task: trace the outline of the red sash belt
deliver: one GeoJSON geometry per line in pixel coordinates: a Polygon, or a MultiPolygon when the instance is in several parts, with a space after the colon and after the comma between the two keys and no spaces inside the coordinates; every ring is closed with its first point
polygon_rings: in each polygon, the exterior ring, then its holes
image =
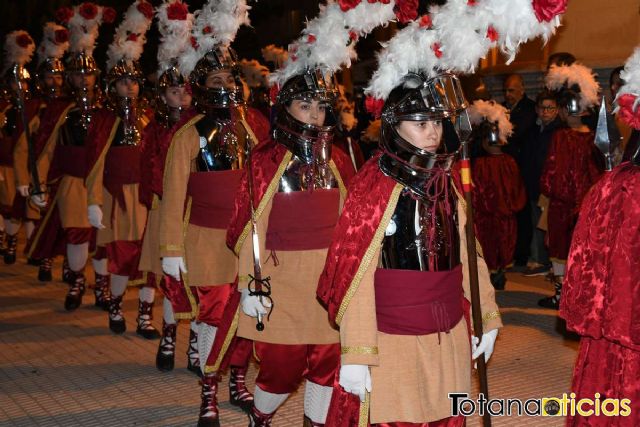
{"type": "Polygon", "coordinates": [[[220,229],[226,229],[230,222],[234,206],[235,197],[238,190],[242,174],[242,170],[229,170],[225,171],[199,172],[191,173],[189,179],[187,193],[192,199],[191,209],[189,221],[192,224],[204,227],[220,229]]]}
{"type": "Polygon", "coordinates": [[[13,166],[13,153],[15,142],[13,138],[9,137],[0,137],[0,165],[5,166],[13,166]]]}
{"type": "Polygon", "coordinates": [[[54,157],[57,164],[62,175],[67,175],[80,178],[85,178],[88,173],[86,159],[86,148],[83,146],[73,146],[57,145],[55,151],[54,157]]]}
{"type": "Polygon", "coordinates": [[[375,275],[375,289],[377,322],[379,332],[398,335],[424,335],[439,332],[448,332],[463,318],[463,309],[462,266],[458,265],[453,270],[437,272],[391,269],[377,269],[375,275]]]}
{"type": "Polygon", "coordinates": [[[337,222],[339,213],[340,194],[338,189],[327,190],[319,189],[312,191],[298,191],[290,193],[279,192],[274,196],[273,205],[269,218],[266,236],[266,249],[271,250],[298,251],[328,248],[331,242],[333,231],[337,222]]]}
{"type": "Polygon", "coordinates": [[[128,184],[140,183],[140,147],[136,146],[118,146],[109,148],[106,156],[105,163],[103,181],[103,185],[120,205],[124,209],[126,209],[123,191],[123,185],[128,184]]]}

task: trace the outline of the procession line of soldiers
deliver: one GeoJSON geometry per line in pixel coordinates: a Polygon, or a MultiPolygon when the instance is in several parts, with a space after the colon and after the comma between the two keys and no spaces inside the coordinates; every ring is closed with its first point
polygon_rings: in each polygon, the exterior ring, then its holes
{"type": "Polygon", "coordinates": [[[147,0],[135,0],[118,26],[109,50],[104,95],[98,87],[100,73],[92,55],[100,24],[115,18],[112,9],[87,2],[57,12],[59,23],[46,25],[44,57],[36,77],[39,97],[28,98],[26,65],[36,47],[24,30],[8,34],[5,80],[10,94],[2,108],[6,121],[2,136],[0,203],[5,221],[5,262],[15,262],[18,224],[39,220],[36,230],[28,233],[28,256],[40,263],[40,280],[51,280],[51,259],[65,254],[64,278],[69,285],[64,308],[75,311],[82,303],[87,286],[84,270],[90,254],[95,274],[95,305],[108,311],[109,328],[117,335],[127,331],[121,303],[128,286],[140,289],[136,333],[147,339],[160,338],[155,365],[164,372],[174,369],[177,321],[191,320],[187,367],[201,376],[200,426],[220,426],[217,392],[222,371],[230,368],[230,402],[248,413],[250,426],[270,426],[279,407],[304,382],[305,426],[453,426],[465,424],[462,416],[452,417],[448,392],[470,393],[473,359],[491,357],[501,321],[487,266],[467,232],[473,227],[468,195],[471,187],[467,153],[472,121],[486,142],[506,137],[493,132],[500,120],[485,111],[471,120],[458,78],[449,71],[463,72],[494,44],[514,53],[516,45],[538,35],[550,35],[559,24],[560,7],[552,11],[526,4],[500,12],[488,4],[469,2],[418,16],[418,5],[399,5],[397,1],[329,2],[307,26],[271,79],[274,89],[269,122],[261,112],[247,104],[238,61],[230,46],[240,25],[249,23],[245,0],[210,0],[193,15],[182,0],[165,0],[155,11],[147,0]],[[334,106],[339,94],[335,73],[350,63],[357,38],[394,19],[406,24],[383,50],[368,90],[370,109],[381,117],[380,150],[356,173],[351,141],[342,139],[334,106]],[[160,34],[156,97],[150,103],[141,97],[143,78],[138,61],[155,14],[160,34]],[[482,49],[468,54],[447,24],[463,20],[482,49]],[[163,330],[159,333],[151,323],[156,288],[163,293],[163,330]],[[260,363],[254,393],[246,389],[245,376],[252,353],[260,363]],[[63,80],[71,87],[70,97],[60,94],[63,80]],[[512,27],[529,26],[526,36],[512,27]]]}

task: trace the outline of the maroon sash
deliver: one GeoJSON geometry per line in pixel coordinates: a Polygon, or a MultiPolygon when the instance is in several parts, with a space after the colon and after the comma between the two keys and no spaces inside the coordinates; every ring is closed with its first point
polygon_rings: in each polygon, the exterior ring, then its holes
{"type": "Polygon", "coordinates": [[[273,199],[273,206],[269,218],[265,244],[267,250],[299,251],[328,248],[331,242],[332,234],[338,219],[339,212],[340,194],[338,189],[327,190],[319,189],[312,191],[298,191],[290,193],[278,192],[273,199]]]}
{"type": "Polygon", "coordinates": [[[4,137],[0,137],[0,165],[5,166],[13,166],[13,158],[14,140],[10,137],[6,136],[4,137]]]}
{"type": "Polygon", "coordinates": [[[463,318],[463,309],[462,266],[460,265],[449,271],[433,272],[393,269],[377,269],[375,275],[376,314],[379,332],[398,335],[425,335],[438,332],[448,332],[463,318]]]}
{"type": "Polygon", "coordinates": [[[203,227],[227,230],[234,208],[234,202],[239,186],[242,175],[242,170],[228,170],[226,171],[198,172],[191,173],[189,179],[187,193],[192,199],[189,221],[192,224],[203,227]]]}
{"type": "Polygon", "coordinates": [[[83,146],[75,146],[57,145],[55,149],[54,157],[59,169],[60,175],[67,175],[80,178],[85,178],[88,174],[88,170],[86,162],[86,148],[83,146]]]}
{"type": "Polygon", "coordinates": [[[104,186],[123,209],[126,209],[123,190],[123,185],[128,184],[140,183],[140,156],[141,154],[139,146],[117,146],[109,148],[106,156],[104,169],[103,182],[104,186]]]}

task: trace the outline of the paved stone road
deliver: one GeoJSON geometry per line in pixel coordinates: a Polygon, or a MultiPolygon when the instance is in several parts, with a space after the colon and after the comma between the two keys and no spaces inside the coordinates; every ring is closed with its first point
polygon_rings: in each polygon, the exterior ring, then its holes
{"type": "MultiPolygon", "coordinates": [[[[36,279],[36,270],[21,259],[13,266],[0,265],[0,426],[191,426],[196,424],[199,404],[199,387],[197,378],[185,368],[189,325],[183,323],[179,329],[176,368],[172,373],[161,373],[153,366],[158,341],[145,341],[135,335],[136,290],[130,290],[125,299],[125,310],[129,331],[123,336],[113,336],[107,328],[107,314],[93,307],[93,296],[89,294],[81,308],[72,313],[65,312],[62,305],[67,286],[60,282],[41,284],[36,279]]],[[[577,346],[576,339],[565,338],[555,312],[538,308],[535,301],[545,293],[550,293],[550,285],[539,278],[528,279],[518,275],[509,275],[508,290],[498,295],[505,325],[500,334],[489,368],[491,397],[528,399],[529,398],[560,395],[568,389],[577,346]]],[[[302,426],[302,394],[298,393],[289,399],[274,419],[274,426],[302,426]]],[[[222,426],[243,427],[247,425],[246,416],[228,403],[228,377],[224,376],[220,393],[222,426]]],[[[561,426],[563,419],[538,417],[494,418],[494,426],[561,426]]],[[[478,417],[469,417],[468,426],[480,426],[478,417]]],[[[161,324],[161,308],[155,308],[157,327],[161,324]]],[[[253,365],[248,376],[251,387],[256,372],[253,365]]],[[[60,271],[56,269],[53,277],[60,278],[60,271]]]]}

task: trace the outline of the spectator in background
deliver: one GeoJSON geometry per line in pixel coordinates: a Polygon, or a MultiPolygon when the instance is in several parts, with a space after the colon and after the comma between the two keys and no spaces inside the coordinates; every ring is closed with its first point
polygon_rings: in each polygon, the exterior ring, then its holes
{"type": "Polygon", "coordinates": [[[539,202],[540,194],[540,179],[553,133],[558,128],[563,125],[558,115],[558,104],[555,93],[545,90],[538,95],[536,102],[537,121],[535,127],[523,149],[523,158],[529,159],[522,164],[521,171],[527,193],[531,216],[532,233],[531,246],[531,264],[524,273],[527,276],[543,275],[549,271],[551,264],[547,250],[544,243],[545,232],[537,227],[542,213],[539,202]]]}
{"type": "MultiPolygon", "coordinates": [[[[622,143],[618,150],[620,150],[620,158],[616,158],[616,164],[620,162],[620,161],[629,160],[637,148],[639,136],[638,131],[633,129],[623,121],[615,114],[616,124],[620,132],[622,139],[622,143]]],[[[619,89],[624,83],[620,75],[624,68],[623,66],[616,67],[611,73],[609,80],[609,86],[611,94],[611,104],[615,99],[619,89]]]]}
{"type": "MultiPolygon", "coordinates": [[[[511,74],[506,79],[504,85],[505,101],[504,105],[510,110],[510,121],[513,126],[513,133],[508,140],[508,144],[504,147],[503,152],[512,156],[521,170],[526,160],[521,153],[526,141],[535,130],[536,118],[535,102],[526,96],[522,76],[518,74],[511,74]]],[[[513,265],[510,270],[522,272],[526,269],[529,256],[532,235],[531,214],[528,203],[524,208],[517,213],[517,239],[513,265]]]]}

